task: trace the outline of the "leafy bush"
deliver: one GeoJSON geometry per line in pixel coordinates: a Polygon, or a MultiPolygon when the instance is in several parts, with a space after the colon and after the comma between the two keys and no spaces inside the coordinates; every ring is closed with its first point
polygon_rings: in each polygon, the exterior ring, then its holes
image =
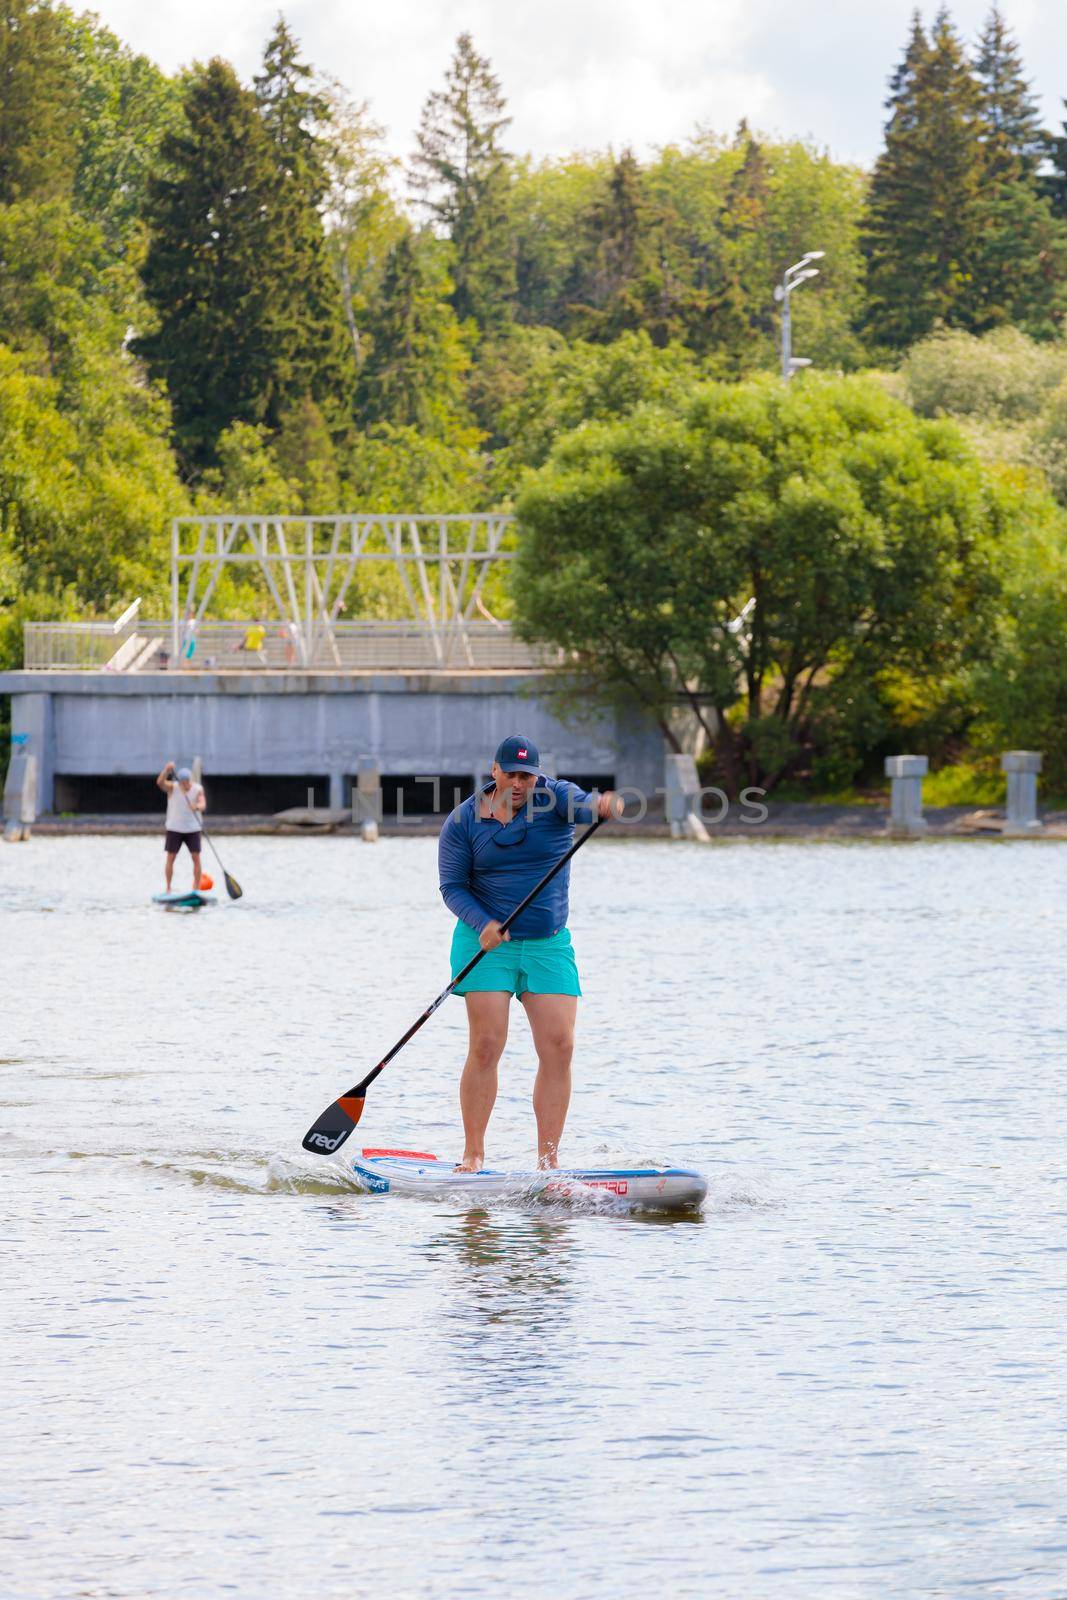
{"type": "Polygon", "coordinates": [[[979,338],[961,330],[943,330],[913,345],[901,367],[907,398],[920,416],[969,416],[1017,421],[1037,417],[1050,392],[1067,379],[1067,343],[1039,343],[1014,327],[1004,327],[979,338]]]}

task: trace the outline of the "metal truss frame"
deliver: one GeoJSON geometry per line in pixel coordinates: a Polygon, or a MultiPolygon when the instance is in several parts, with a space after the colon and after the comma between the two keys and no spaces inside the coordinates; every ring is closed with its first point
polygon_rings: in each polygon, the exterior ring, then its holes
{"type": "Polygon", "coordinates": [[[314,517],[229,515],[174,518],[171,526],[172,651],[176,662],[193,641],[226,567],[257,567],[277,614],[292,638],[294,666],[304,669],[342,665],[335,629],[357,570],[365,563],[387,563],[397,571],[410,609],[406,621],[416,621],[431,642],[434,660],[440,667],[475,664],[467,628],[476,610],[490,620],[481,593],[487,572],[495,563],[513,559],[515,552],[501,547],[514,518],[501,512],[463,515],[400,514],[356,514],[314,517]]]}

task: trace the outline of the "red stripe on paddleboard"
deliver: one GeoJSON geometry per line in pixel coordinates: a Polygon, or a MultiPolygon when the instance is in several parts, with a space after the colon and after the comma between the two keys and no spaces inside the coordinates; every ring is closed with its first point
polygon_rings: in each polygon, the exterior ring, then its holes
{"type": "Polygon", "coordinates": [[[404,1157],[416,1159],[437,1161],[437,1157],[431,1153],[406,1150],[377,1148],[365,1148],[361,1151],[363,1156],[368,1158],[379,1157],[404,1157]]]}

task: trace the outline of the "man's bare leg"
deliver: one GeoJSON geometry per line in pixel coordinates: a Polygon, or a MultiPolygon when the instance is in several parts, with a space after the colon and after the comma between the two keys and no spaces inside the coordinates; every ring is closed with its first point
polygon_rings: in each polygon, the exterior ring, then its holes
{"type": "Polygon", "coordinates": [[[530,1023],[539,1062],[533,1096],[538,1138],[538,1167],[553,1168],[558,1165],[558,1153],[571,1096],[571,1065],[578,997],[558,994],[532,994],[528,992],[522,998],[530,1023]]]}
{"type": "Polygon", "coordinates": [[[193,872],[193,888],[194,892],[199,890],[201,878],[201,854],[192,854],[193,872]]]}
{"type": "Polygon", "coordinates": [[[176,854],[165,853],[165,888],[167,893],[171,892],[174,865],[176,858],[176,854]]]}
{"type": "Polygon", "coordinates": [[[470,1035],[468,1052],[460,1083],[460,1100],[464,1129],[465,1148],[462,1159],[457,1165],[457,1171],[479,1171],[484,1165],[485,1134],[497,1094],[497,1067],[507,1039],[509,1009],[511,996],[510,992],[478,992],[465,995],[470,1035]]]}

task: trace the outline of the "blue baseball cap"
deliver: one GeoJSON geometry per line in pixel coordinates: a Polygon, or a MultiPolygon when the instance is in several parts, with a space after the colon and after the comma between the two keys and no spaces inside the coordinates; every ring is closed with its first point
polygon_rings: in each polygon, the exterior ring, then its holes
{"type": "Polygon", "coordinates": [[[538,748],[528,739],[517,734],[504,739],[498,747],[495,756],[496,763],[505,773],[523,772],[536,774],[540,772],[540,758],[538,748]]]}
{"type": "Polygon", "coordinates": [[[177,770],[176,777],[179,782],[188,781],[192,781],[192,771],[187,767],[182,767],[177,770]]]}

